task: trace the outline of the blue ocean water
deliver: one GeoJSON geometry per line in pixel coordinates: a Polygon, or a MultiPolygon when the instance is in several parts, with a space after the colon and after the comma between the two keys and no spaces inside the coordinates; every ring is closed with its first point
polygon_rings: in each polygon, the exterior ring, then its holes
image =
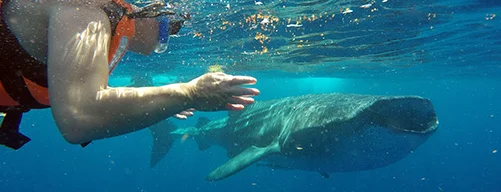
{"type": "MultiPolygon", "coordinates": [[[[238,75],[252,75],[258,79],[256,86],[262,92],[255,100],[265,100],[297,95],[334,92],[387,95],[417,95],[429,98],[434,104],[440,123],[440,128],[429,140],[404,159],[387,167],[369,171],[346,173],[331,173],[330,178],[324,179],[318,173],[295,170],[276,170],[265,167],[252,166],[229,178],[218,182],[206,182],[205,176],[228,159],[223,148],[214,147],[200,152],[194,140],[176,141],[169,153],[154,169],[149,167],[152,139],[148,129],[118,137],[96,141],[84,148],[66,143],[60,135],[48,110],[35,110],[25,115],[20,130],[33,140],[18,151],[0,148],[0,191],[243,191],[479,191],[496,192],[501,190],[501,113],[501,77],[501,17],[501,2],[496,0],[412,1],[397,0],[379,1],[354,0],[350,1],[263,1],[261,6],[252,1],[217,1],[182,2],[193,15],[192,24],[180,31],[180,37],[171,38],[168,53],[146,57],[128,53],[110,79],[110,86],[129,85],[131,76],[138,75],[152,76],[155,85],[189,80],[202,74],[215,64],[228,73],[238,75]],[[302,27],[287,27],[288,24],[300,24],[302,27]],[[374,2],[370,8],[359,7],[374,2]],[[343,14],[348,8],[354,12],[343,14]]],[[[186,121],[171,120],[179,126],[193,126],[199,117],[219,118],[225,116],[226,112],[206,113],[198,112],[186,121]]]]}

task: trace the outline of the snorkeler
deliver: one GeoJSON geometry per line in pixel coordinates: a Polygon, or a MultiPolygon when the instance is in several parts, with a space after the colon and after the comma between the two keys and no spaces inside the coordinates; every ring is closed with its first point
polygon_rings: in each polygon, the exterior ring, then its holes
{"type": "MultiPolygon", "coordinates": [[[[221,73],[208,73],[186,83],[179,83],[153,87],[108,87],[108,77],[127,49],[147,56],[154,51],[161,52],[167,36],[174,33],[180,22],[173,21],[172,27],[166,16],[176,14],[163,3],[156,2],[140,8],[127,3],[122,0],[46,0],[42,1],[22,0],[0,0],[0,112],[6,113],[0,129],[0,143],[16,150],[31,140],[19,132],[19,126],[23,113],[32,109],[51,108],[54,120],[63,137],[70,143],[86,145],[91,141],[121,135],[142,129],[191,108],[202,111],[233,110],[242,110],[245,104],[254,103],[252,96],[259,94],[257,89],[240,87],[245,84],[255,84],[256,78],[246,76],[234,76],[221,73]]],[[[189,15],[180,16],[189,20],[189,15]]]]}

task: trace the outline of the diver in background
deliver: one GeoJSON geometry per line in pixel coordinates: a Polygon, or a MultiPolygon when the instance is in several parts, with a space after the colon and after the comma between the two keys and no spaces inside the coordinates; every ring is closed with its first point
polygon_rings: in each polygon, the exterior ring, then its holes
{"type": "Polygon", "coordinates": [[[145,74],[144,74],[137,73],[133,74],[130,80],[131,85],[128,87],[139,87],[154,86],[153,82],[153,78],[149,75],[145,73],[145,74]]]}
{"type": "MultiPolygon", "coordinates": [[[[245,84],[255,84],[256,78],[246,76],[234,76],[221,73],[208,73],[186,83],[178,83],[161,86],[131,87],[108,87],[109,75],[127,49],[145,55],[161,49],[169,34],[169,24],[167,16],[177,14],[167,8],[164,3],[158,2],[142,7],[137,7],[120,0],[46,0],[42,1],[24,0],[0,0],[0,111],[6,114],[0,129],[0,144],[17,150],[31,139],[19,133],[19,126],[23,113],[30,110],[51,107],[54,120],[63,137],[70,143],[85,145],[94,140],[117,136],[142,129],[191,108],[203,111],[232,110],[242,110],[245,104],[254,103],[252,96],[260,93],[257,89],[240,87],[245,84]]],[[[179,15],[188,20],[190,15],[179,15]]]]}

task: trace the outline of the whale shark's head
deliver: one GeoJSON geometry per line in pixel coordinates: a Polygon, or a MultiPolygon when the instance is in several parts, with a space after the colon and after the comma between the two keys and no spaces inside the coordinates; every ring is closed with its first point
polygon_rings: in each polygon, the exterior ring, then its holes
{"type": "MultiPolygon", "coordinates": [[[[321,168],[326,171],[337,172],[346,172],[376,169],[390,165],[406,157],[424,143],[437,130],[439,122],[431,102],[425,98],[410,96],[386,97],[362,98],[349,102],[351,107],[335,108],[325,108],[325,116],[332,114],[347,114],[345,119],[330,122],[326,122],[315,128],[307,128],[292,134],[288,143],[282,149],[290,157],[301,157],[297,159],[288,159],[284,165],[288,167],[299,167],[303,169],[316,169],[321,168]],[[335,111],[344,111],[339,113],[335,111]]],[[[316,114],[323,114],[322,110],[318,109],[316,114]]],[[[332,99],[336,104],[340,101],[332,99]]]]}
{"type": "Polygon", "coordinates": [[[406,157],[427,141],[430,136],[438,129],[439,122],[431,102],[428,99],[408,97],[400,98],[383,99],[376,102],[365,111],[366,124],[358,133],[345,138],[341,139],[345,145],[336,145],[342,147],[338,150],[344,153],[336,158],[338,163],[334,169],[338,171],[354,171],[375,169],[390,165],[406,157]]]}
{"type": "Polygon", "coordinates": [[[367,111],[369,118],[377,125],[391,129],[396,132],[423,135],[427,135],[434,132],[438,128],[439,122],[431,102],[427,99],[419,98],[407,98],[385,99],[379,100],[370,107],[367,111]]]}

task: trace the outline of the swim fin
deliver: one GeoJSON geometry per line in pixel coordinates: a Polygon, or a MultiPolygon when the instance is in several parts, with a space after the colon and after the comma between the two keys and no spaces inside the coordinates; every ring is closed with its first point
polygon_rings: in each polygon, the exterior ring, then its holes
{"type": "Polygon", "coordinates": [[[0,144],[16,150],[20,148],[25,144],[32,140],[28,137],[19,132],[19,125],[21,121],[23,112],[19,112],[15,111],[17,112],[7,112],[2,122],[0,129],[0,144]]]}

